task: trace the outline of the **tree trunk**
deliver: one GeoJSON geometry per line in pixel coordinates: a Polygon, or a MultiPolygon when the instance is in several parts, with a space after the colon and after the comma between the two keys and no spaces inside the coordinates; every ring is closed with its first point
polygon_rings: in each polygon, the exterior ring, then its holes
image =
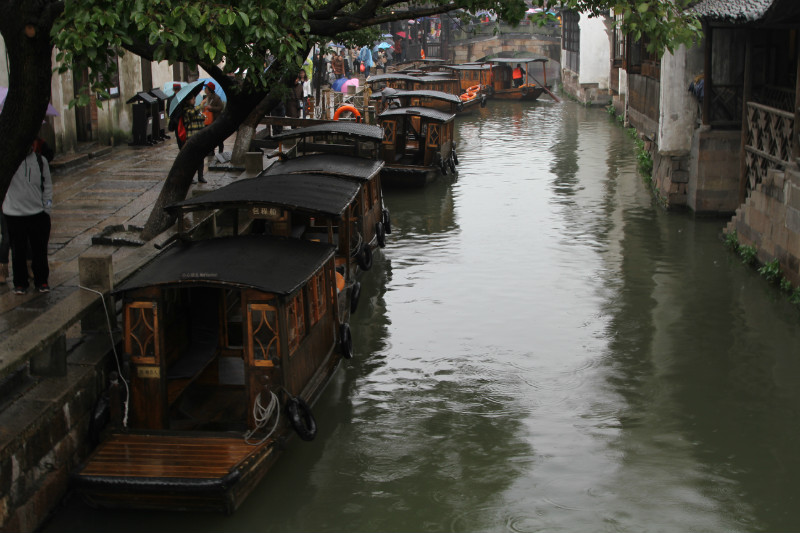
{"type": "Polygon", "coordinates": [[[273,94],[267,95],[264,91],[252,94],[242,95],[230,95],[225,109],[212,124],[190,137],[177,156],[141,234],[142,240],[150,240],[174,224],[176,218],[165,211],[167,206],[185,199],[191,185],[193,175],[204,161],[205,156],[213,150],[220,142],[228,137],[247,119],[264,106],[269,109],[276,105],[279,97],[273,94]]]}
{"type": "Polygon", "coordinates": [[[3,15],[0,19],[0,32],[5,42],[9,67],[9,85],[0,120],[0,202],[4,199],[14,173],[27,155],[29,149],[39,133],[50,98],[50,88],[52,72],[52,45],[50,39],[53,18],[61,12],[50,9],[46,12],[30,14],[31,5],[17,2],[0,2],[3,15]],[[26,22],[30,26],[26,35],[26,22]]]}
{"type": "Polygon", "coordinates": [[[277,105],[279,100],[273,95],[269,95],[262,100],[250,113],[237,131],[237,137],[232,158],[232,164],[243,167],[245,159],[245,155],[249,148],[251,142],[255,135],[258,126],[262,118],[270,112],[277,105]]]}

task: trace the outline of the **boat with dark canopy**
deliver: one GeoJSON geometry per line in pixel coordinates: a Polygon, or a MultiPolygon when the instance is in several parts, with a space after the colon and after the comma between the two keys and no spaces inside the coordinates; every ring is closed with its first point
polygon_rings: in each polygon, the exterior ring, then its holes
{"type": "Polygon", "coordinates": [[[458,113],[465,109],[465,103],[457,96],[446,92],[429,90],[417,90],[407,91],[394,89],[387,87],[381,91],[373,93],[369,98],[374,101],[376,109],[376,113],[379,114],[387,109],[395,107],[424,107],[452,113],[458,113]]]}
{"type": "Polygon", "coordinates": [[[348,122],[332,121],[304,128],[293,129],[276,137],[287,155],[260,174],[267,177],[278,174],[324,174],[353,181],[360,187],[356,200],[352,208],[354,217],[357,221],[358,230],[368,250],[362,250],[361,254],[370,254],[377,247],[385,247],[387,234],[391,233],[390,211],[384,206],[381,173],[384,163],[380,158],[380,144],[383,139],[383,131],[379,126],[348,122]]]}
{"type": "Polygon", "coordinates": [[[381,154],[386,164],[382,171],[381,178],[384,187],[422,187],[440,176],[455,172],[457,161],[454,146],[454,114],[424,107],[400,107],[383,111],[377,118],[383,130],[381,154]]]}
{"type": "MultiPolygon", "coordinates": [[[[215,210],[218,226],[233,234],[266,234],[331,244],[336,247],[336,267],[343,279],[340,285],[340,313],[345,317],[357,307],[359,290],[356,279],[359,273],[371,269],[373,261],[373,247],[365,235],[368,229],[373,236],[376,229],[365,214],[363,196],[368,193],[357,180],[340,178],[329,174],[262,174],[254,178],[240,180],[202,195],[171,205],[167,209],[176,215],[180,225],[189,213],[215,210]]],[[[382,165],[373,165],[379,170],[382,165]]]]}
{"type": "MultiPolygon", "coordinates": [[[[318,430],[311,409],[343,358],[352,356],[352,338],[336,304],[335,245],[261,234],[247,234],[192,241],[177,241],[114,290],[122,300],[125,383],[129,386],[128,411],[111,417],[118,423],[74,475],[74,486],[89,504],[100,507],[231,512],[251,493],[294,435],[311,441],[318,430]]],[[[111,386],[112,413],[122,411],[123,386],[111,386]]]]}

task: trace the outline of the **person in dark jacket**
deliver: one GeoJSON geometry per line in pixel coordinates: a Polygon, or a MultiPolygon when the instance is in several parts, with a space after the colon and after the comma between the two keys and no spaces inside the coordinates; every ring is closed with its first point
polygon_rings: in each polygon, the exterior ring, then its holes
{"type": "MultiPolygon", "coordinates": [[[[224,109],[224,104],[221,98],[216,92],[216,85],[212,82],[207,82],[204,87],[205,94],[201,104],[203,111],[207,118],[206,125],[215,122],[224,109]]],[[[224,151],[224,142],[221,142],[218,147],[218,152],[221,153],[224,151]]]]}

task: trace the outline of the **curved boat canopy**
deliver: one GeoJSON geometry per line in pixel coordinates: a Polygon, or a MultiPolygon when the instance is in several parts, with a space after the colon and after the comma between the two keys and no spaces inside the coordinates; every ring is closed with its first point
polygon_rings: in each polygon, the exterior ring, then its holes
{"type": "Polygon", "coordinates": [[[455,104],[459,104],[461,101],[458,96],[445,92],[432,90],[408,90],[410,91],[386,88],[381,91],[376,92],[371,95],[371,99],[392,98],[427,98],[449,102],[455,104]]]}
{"type": "Polygon", "coordinates": [[[407,116],[411,117],[416,116],[422,117],[444,123],[454,120],[455,114],[443,112],[432,108],[416,107],[399,107],[401,108],[389,109],[383,112],[379,116],[380,119],[394,117],[403,117],[407,116]]]}
{"type": "Polygon", "coordinates": [[[324,174],[360,181],[368,181],[378,175],[385,164],[383,161],[336,154],[311,154],[273,163],[262,175],[269,176],[280,174],[324,174]]]}
{"type": "Polygon", "coordinates": [[[334,216],[340,216],[355,198],[360,188],[360,183],[330,175],[318,174],[283,174],[267,175],[263,174],[254,178],[240,180],[202,195],[172,204],[166,208],[169,212],[258,207],[263,206],[278,206],[334,216]]]}
{"type": "Polygon", "coordinates": [[[114,289],[114,294],[152,286],[197,285],[220,285],[255,289],[260,291],[283,295],[291,294],[301,287],[327,262],[334,256],[336,246],[315,242],[262,235],[245,235],[204,240],[177,244],[158,255],[155,259],[114,289]]]}
{"type": "Polygon", "coordinates": [[[382,131],[380,127],[362,123],[339,121],[331,121],[326,123],[314,125],[302,128],[292,129],[280,134],[274,135],[272,139],[281,140],[300,138],[315,135],[344,135],[362,140],[378,142],[382,140],[382,131]]]}

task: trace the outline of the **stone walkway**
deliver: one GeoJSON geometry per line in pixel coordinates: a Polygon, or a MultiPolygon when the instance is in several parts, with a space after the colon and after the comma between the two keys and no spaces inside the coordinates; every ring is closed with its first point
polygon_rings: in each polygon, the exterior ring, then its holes
{"type": "MultiPolygon", "coordinates": [[[[175,141],[168,139],[154,146],[140,146],[96,147],[80,153],[57,157],[53,162],[54,202],[49,252],[51,293],[39,294],[30,289],[26,295],[13,294],[11,279],[0,285],[0,338],[34,321],[41,312],[78,289],[78,257],[89,250],[112,254],[114,264],[138,247],[132,246],[92,245],[92,238],[111,225],[140,226],[144,225],[178,151],[175,141]]],[[[216,188],[239,176],[239,171],[210,171],[206,169],[207,184],[194,184],[195,188],[216,188]]],[[[233,149],[233,137],[226,141],[226,149],[233,149]]],[[[5,348],[0,344],[0,357],[5,348]]]]}

